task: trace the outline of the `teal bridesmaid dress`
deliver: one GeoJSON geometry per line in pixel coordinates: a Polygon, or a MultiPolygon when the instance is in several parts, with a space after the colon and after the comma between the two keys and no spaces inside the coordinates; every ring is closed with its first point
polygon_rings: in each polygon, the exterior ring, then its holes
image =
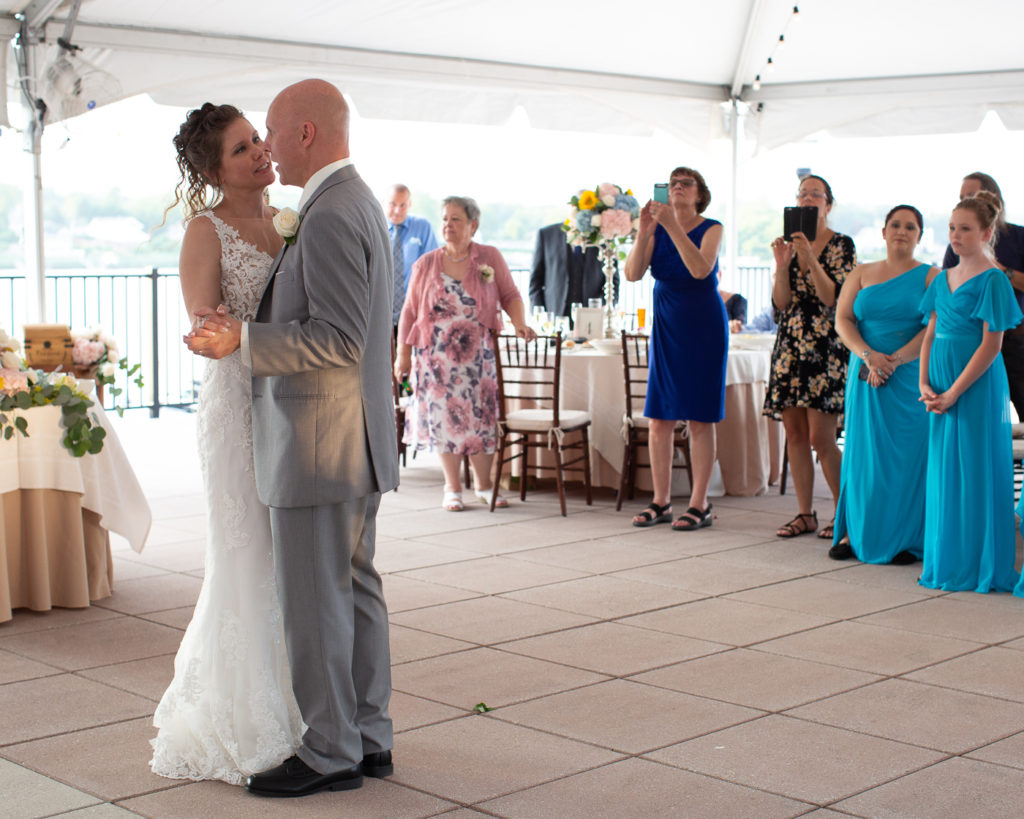
{"type": "MultiPolygon", "coordinates": [[[[944,415],[930,413],[923,570],[920,585],[950,591],[1012,591],[1020,579],[1014,569],[1015,535],[1012,456],[1008,383],[1000,353],[993,362],[944,415]]],[[[933,280],[920,305],[926,321],[935,312],[936,330],[929,363],[929,381],[936,394],[949,388],[978,348],[986,322],[989,329],[1003,331],[1015,327],[1023,318],[1005,273],[993,268],[973,277],[951,292],[945,270],[933,280]]]]}
{"type": "MultiPolygon", "coordinates": [[[[897,554],[907,550],[920,559],[923,552],[925,508],[924,476],[928,452],[928,413],[919,399],[919,368],[916,359],[897,367],[883,386],[875,388],[859,377],[867,368],[857,355],[850,355],[845,395],[845,444],[841,467],[840,492],[834,527],[834,543],[838,544],[847,534],[855,556],[864,563],[889,564],[897,554]]],[[[921,331],[922,315],[920,307],[930,266],[924,263],[888,281],[863,288],[856,297],[853,308],[860,334],[871,349],[890,355],[921,331]]]]}

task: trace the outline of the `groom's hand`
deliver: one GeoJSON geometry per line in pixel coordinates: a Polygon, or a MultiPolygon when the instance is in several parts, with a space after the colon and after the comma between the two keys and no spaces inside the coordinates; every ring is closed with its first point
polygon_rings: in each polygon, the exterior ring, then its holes
{"type": "Polygon", "coordinates": [[[242,323],[228,313],[227,308],[221,304],[216,310],[204,306],[195,311],[196,321],[192,330],[182,338],[190,351],[201,356],[214,359],[220,359],[240,348],[242,323]]]}

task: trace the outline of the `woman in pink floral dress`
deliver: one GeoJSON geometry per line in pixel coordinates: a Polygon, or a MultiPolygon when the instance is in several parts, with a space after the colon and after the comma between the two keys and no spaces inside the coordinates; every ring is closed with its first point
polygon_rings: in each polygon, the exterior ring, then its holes
{"type": "MultiPolygon", "coordinates": [[[[405,443],[418,449],[438,450],[446,479],[442,507],[449,511],[463,511],[460,461],[468,454],[473,469],[477,499],[489,504],[492,488],[491,470],[496,444],[497,392],[496,368],[490,330],[502,328],[500,309],[505,309],[520,337],[533,337],[525,323],[525,304],[498,249],[471,241],[479,223],[479,206],[469,197],[449,197],[444,200],[442,213],[444,246],[419,258],[413,267],[399,323],[395,374],[400,379],[411,372],[414,398],[406,413],[405,443]]],[[[496,507],[508,506],[507,501],[499,494],[496,507]]]]}

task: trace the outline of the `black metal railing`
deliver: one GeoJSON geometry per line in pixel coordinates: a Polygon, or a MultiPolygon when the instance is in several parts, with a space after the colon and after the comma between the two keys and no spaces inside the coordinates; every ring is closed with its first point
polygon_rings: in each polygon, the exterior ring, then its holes
{"type": "MultiPolygon", "coordinates": [[[[121,371],[116,372],[117,384],[123,391],[117,400],[117,405],[128,408],[149,408],[155,418],[162,407],[189,407],[197,401],[198,364],[180,341],[190,326],[181,296],[177,271],[162,271],[154,267],[147,271],[53,271],[46,276],[47,322],[66,324],[75,329],[98,326],[118,341],[120,354],[132,364],[140,363],[144,383],[141,389],[121,371]]],[[[19,273],[0,273],[0,322],[10,332],[20,335],[25,322],[26,279],[19,273]]],[[[108,393],[105,405],[112,408],[113,402],[108,393]]]]}
{"type": "MultiPolygon", "coordinates": [[[[56,270],[46,276],[47,322],[67,324],[74,329],[97,325],[123,345],[119,352],[133,364],[140,363],[145,385],[141,389],[118,371],[118,385],[124,390],[117,403],[128,408],[149,408],[155,418],[163,407],[190,407],[196,402],[201,365],[185,348],[181,339],[191,325],[181,296],[178,270],[153,268],[149,270],[56,270]]],[[[0,272],[0,326],[19,337],[25,322],[26,279],[20,272],[0,272]]],[[[756,315],[770,299],[770,267],[740,267],[729,281],[748,299],[750,316],[756,315]]],[[[654,283],[649,276],[639,282],[620,285],[620,308],[626,315],[635,315],[638,307],[650,308],[654,283]]],[[[511,274],[524,299],[528,301],[529,269],[516,267],[511,274]]],[[[113,406],[108,395],[105,406],[113,406]]]]}

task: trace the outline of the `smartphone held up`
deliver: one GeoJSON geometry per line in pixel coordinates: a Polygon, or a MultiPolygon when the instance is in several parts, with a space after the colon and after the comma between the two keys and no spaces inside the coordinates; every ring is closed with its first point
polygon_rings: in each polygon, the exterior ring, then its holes
{"type": "Polygon", "coordinates": [[[803,233],[809,242],[815,242],[818,222],[818,209],[814,206],[793,206],[784,208],[784,238],[787,242],[792,241],[792,233],[803,233]]]}

